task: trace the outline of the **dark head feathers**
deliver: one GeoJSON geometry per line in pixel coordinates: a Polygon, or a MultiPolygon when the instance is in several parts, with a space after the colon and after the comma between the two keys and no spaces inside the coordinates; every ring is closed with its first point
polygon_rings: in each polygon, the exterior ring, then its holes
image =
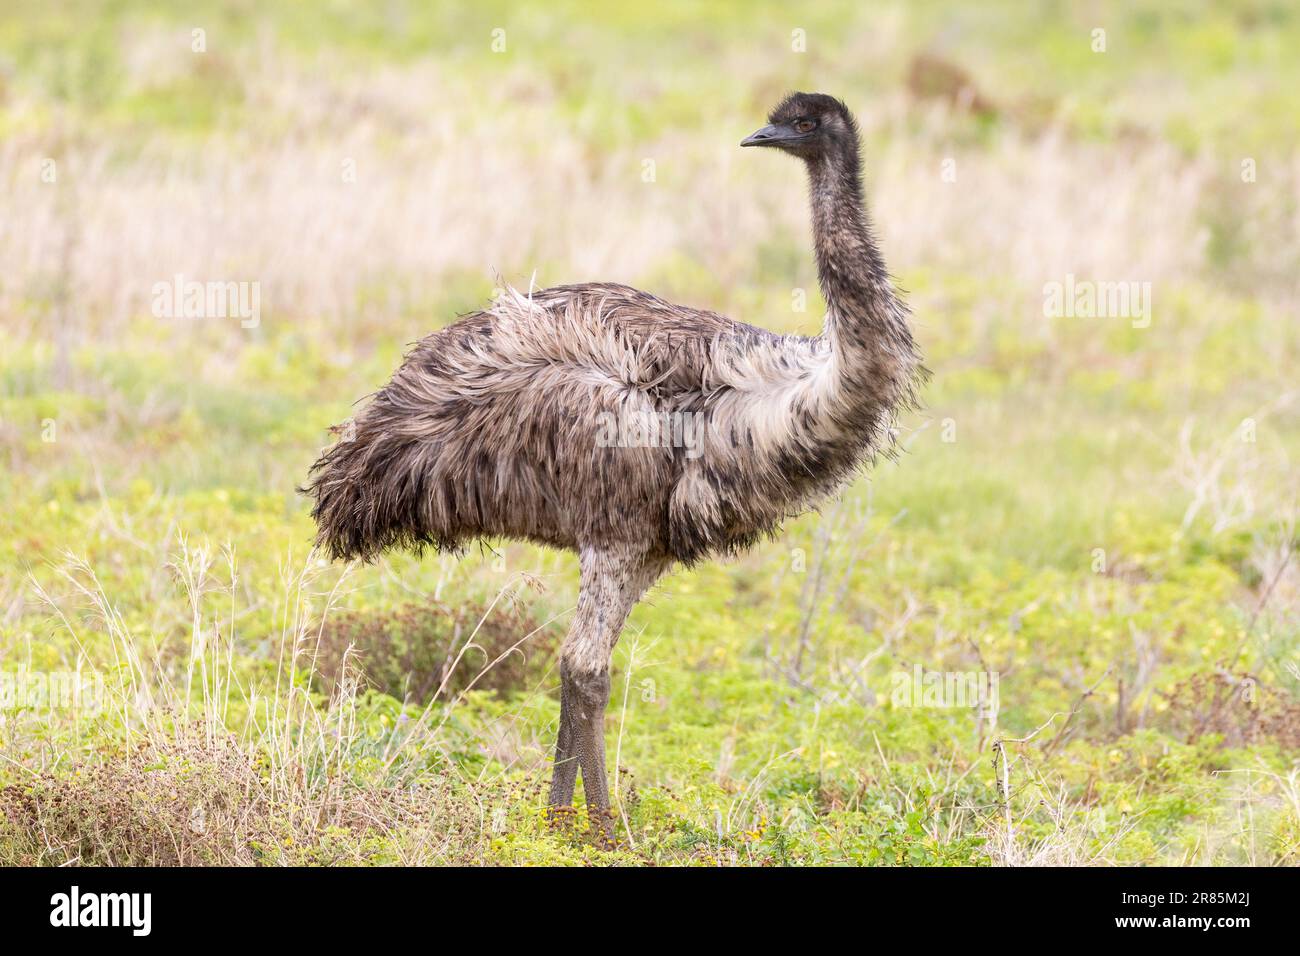
{"type": "Polygon", "coordinates": [[[852,129],[855,125],[852,114],[841,100],[826,94],[819,93],[791,92],[769,113],[768,122],[775,125],[787,123],[802,117],[817,118],[829,115],[838,115],[852,129]]]}

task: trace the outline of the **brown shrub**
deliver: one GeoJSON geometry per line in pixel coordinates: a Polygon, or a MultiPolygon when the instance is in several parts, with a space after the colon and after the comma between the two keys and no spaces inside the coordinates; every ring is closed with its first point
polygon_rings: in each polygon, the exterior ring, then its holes
{"type": "Polygon", "coordinates": [[[958,109],[968,110],[976,115],[993,116],[997,111],[993,103],[981,93],[971,75],[960,66],[932,53],[920,52],[910,60],[906,86],[913,97],[919,99],[939,99],[958,109]]]}
{"type": "Polygon", "coordinates": [[[170,866],[209,865],[327,865],[474,862],[484,848],[478,813],[472,802],[435,783],[416,787],[358,787],[337,779],[307,786],[298,766],[276,783],[268,760],[255,748],[241,747],[232,737],[206,741],[200,732],[181,728],[176,738],[143,743],[88,763],[0,788],[0,865],[170,866]]]}
{"type": "Polygon", "coordinates": [[[1261,683],[1249,674],[1234,675],[1223,671],[1204,671],[1176,685],[1164,695],[1170,705],[1164,717],[1171,731],[1192,742],[1208,735],[1221,735],[1225,747],[1240,747],[1271,740],[1286,749],[1300,749],[1300,705],[1284,692],[1261,683]]]}
{"type": "Polygon", "coordinates": [[[520,607],[498,605],[490,610],[477,602],[454,607],[433,602],[404,604],[393,610],[340,612],[327,619],[320,638],[316,667],[331,693],[344,675],[345,666],[356,664],[364,681],[400,700],[427,704],[445,682],[444,698],[470,687],[503,693],[524,689],[540,678],[558,643],[558,628],[540,625],[520,607]]]}

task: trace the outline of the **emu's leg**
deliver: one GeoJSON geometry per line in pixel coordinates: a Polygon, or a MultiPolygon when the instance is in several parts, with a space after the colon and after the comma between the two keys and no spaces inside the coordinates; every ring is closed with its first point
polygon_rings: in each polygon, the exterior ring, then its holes
{"type": "Polygon", "coordinates": [[[589,816],[600,823],[607,835],[612,832],[605,764],[604,717],[610,690],[609,666],[612,653],[630,610],[667,566],[662,561],[586,549],[580,553],[581,583],[577,611],[561,651],[561,714],[550,800],[553,807],[567,807],[571,803],[577,771],[581,769],[589,816]]]}
{"type": "Polygon", "coordinates": [[[607,831],[609,803],[604,764],[604,715],[609,696],[609,678],[608,669],[587,673],[576,671],[563,657],[560,662],[561,686],[561,721],[556,751],[556,761],[551,793],[552,806],[563,811],[570,809],[577,772],[581,769],[589,816],[607,831]]]}
{"type": "Polygon", "coordinates": [[[578,767],[577,755],[573,748],[573,735],[571,730],[573,719],[573,706],[570,702],[567,682],[564,678],[566,665],[561,661],[560,668],[562,684],[561,689],[561,712],[555,752],[553,775],[550,789],[549,802],[554,810],[570,810],[572,802],[578,767]]]}

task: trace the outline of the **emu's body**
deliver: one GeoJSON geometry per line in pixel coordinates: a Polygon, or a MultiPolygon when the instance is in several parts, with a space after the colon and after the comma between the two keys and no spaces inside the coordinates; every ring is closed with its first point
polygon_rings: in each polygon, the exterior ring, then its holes
{"type": "Polygon", "coordinates": [[[876,453],[892,448],[891,426],[897,409],[909,403],[922,370],[902,305],[894,292],[869,229],[861,195],[856,127],[842,103],[820,95],[795,94],[773,112],[771,125],[745,143],[776,146],[803,158],[809,169],[818,275],[828,306],[825,330],[816,337],[782,336],[615,284],[559,286],[526,296],[510,290],[487,310],[471,314],[418,343],[391,380],[356,416],[350,433],[317,460],[309,488],[322,544],[336,558],[369,558],[393,546],[456,548],[479,538],[514,537],[578,552],[582,574],[578,608],[561,652],[562,704],[552,803],[569,804],[579,766],[591,810],[607,810],[603,734],[610,655],[632,606],[667,568],[744,548],[835,490],[876,453]]]}

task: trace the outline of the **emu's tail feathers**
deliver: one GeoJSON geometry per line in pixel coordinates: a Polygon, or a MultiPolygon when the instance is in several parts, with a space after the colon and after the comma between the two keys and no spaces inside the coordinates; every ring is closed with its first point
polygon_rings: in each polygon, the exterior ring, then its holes
{"type": "Polygon", "coordinates": [[[316,544],[333,559],[358,559],[370,561],[389,548],[406,548],[419,552],[429,544],[440,550],[454,550],[457,543],[443,529],[447,523],[438,521],[428,457],[433,450],[426,444],[405,440],[379,430],[348,428],[343,438],[324,452],[312,466],[308,483],[298,491],[314,499],[312,514],[317,526],[316,544]]]}

